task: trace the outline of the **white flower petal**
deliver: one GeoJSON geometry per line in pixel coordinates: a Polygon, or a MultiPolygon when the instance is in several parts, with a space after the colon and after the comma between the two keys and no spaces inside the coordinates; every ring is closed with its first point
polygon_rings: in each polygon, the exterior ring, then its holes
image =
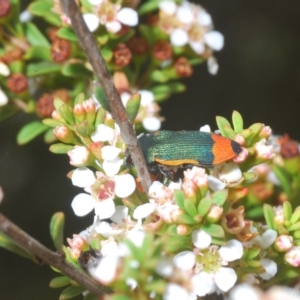
{"type": "Polygon", "coordinates": [[[93,197],[89,195],[84,193],[81,193],[74,197],[74,198],[71,204],[71,206],[75,214],[76,215],[80,217],[86,215],[94,209],[96,201],[93,197]]]}
{"type": "Polygon", "coordinates": [[[156,117],[147,117],[142,120],[142,123],[145,129],[149,131],[156,131],[160,129],[161,125],[161,121],[156,117]]]}
{"type": "Polygon", "coordinates": [[[261,245],[263,249],[265,249],[272,245],[275,241],[277,237],[277,232],[275,230],[269,229],[268,228],[261,236],[262,240],[262,244],[261,245]]]}
{"type": "Polygon", "coordinates": [[[105,25],[108,31],[114,33],[116,33],[121,30],[122,27],[120,22],[116,21],[112,22],[107,22],[105,25]]]}
{"type": "Polygon", "coordinates": [[[88,0],[89,3],[93,5],[99,5],[104,1],[102,0],[88,0]]]}
{"type": "Polygon", "coordinates": [[[170,38],[171,44],[175,46],[183,46],[187,44],[189,38],[188,37],[187,33],[183,29],[177,28],[179,29],[176,29],[171,33],[170,38]]]}
{"type": "Polygon", "coordinates": [[[22,23],[28,22],[32,20],[33,18],[33,16],[28,10],[24,10],[19,16],[19,21],[22,23]]]}
{"type": "Polygon", "coordinates": [[[116,206],[115,208],[115,212],[110,218],[113,222],[119,225],[123,225],[124,224],[124,220],[126,220],[128,215],[128,207],[127,207],[123,205],[121,206],[116,206]]]}
{"type": "Polygon", "coordinates": [[[191,270],[195,265],[196,261],[196,254],[191,251],[185,251],[175,255],[175,256],[173,260],[175,267],[183,271],[191,270]]]}
{"type": "Polygon", "coordinates": [[[145,203],[145,204],[140,205],[134,210],[133,217],[135,219],[140,219],[145,218],[155,211],[155,209],[153,205],[149,203],[145,203]]]}
{"type": "Polygon", "coordinates": [[[134,243],[137,247],[141,247],[143,243],[145,236],[145,232],[141,230],[137,230],[139,231],[130,231],[130,232],[127,236],[128,239],[134,243]]]}
{"type": "Polygon", "coordinates": [[[129,196],[130,195],[134,192],[136,187],[136,183],[134,177],[130,174],[121,174],[123,175],[118,175],[114,176],[115,183],[116,183],[115,187],[115,191],[116,195],[120,198],[124,198],[129,196]]]}
{"type": "Polygon", "coordinates": [[[260,260],[260,262],[265,269],[265,272],[261,274],[259,274],[259,278],[260,277],[265,280],[268,280],[275,276],[275,275],[277,272],[277,264],[273,261],[272,260],[267,258],[264,258],[260,260]]]}
{"type": "Polygon", "coordinates": [[[93,32],[98,28],[100,24],[99,19],[95,14],[91,13],[86,13],[82,15],[82,16],[90,32],[93,32]]]}
{"type": "Polygon", "coordinates": [[[240,181],[242,177],[242,173],[238,165],[237,165],[233,163],[228,163],[224,165],[219,173],[219,179],[223,181],[228,184],[234,183],[240,181]]]}
{"type": "Polygon", "coordinates": [[[117,14],[117,19],[122,23],[129,26],[136,26],[138,23],[138,15],[136,11],[128,7],[123,7],[117,14]]]}
{"type": "Polygon", "coordinates": [[[197,15],[197,19],[200,25],[201,24],[203,26],[210,26],[212,24],[212,20],[211,15],[206,12],[207,11],[202,10],[200,11],[199,11],[197,15]]]}
{"type": "Polygon", "coordinates": [[[95,279],[99,281],[103,284],[108,284],[115,278],[118,265],[119,261],[119,257],[117,255],[113,254],[109,254],[109,255],[103,257],[100,261],[97,267],[90,268],[88,271],[91,276],[95,279]]]}
{"type": "Polygon", "coordinates": [[[76,169],[75,169],[73,173],[72,174],[72,179],[71,177],[72,183],[75,187],[76,186],[83,188],[88,187],[90,187],[95,181],[96,180],[93,172],[89,169],[85,167],[81,167],[76,169]]]}
{"type": "Polygon", "coordinates": [[[211,32],[207,32],[204,36],[204,39],[207,45],[212,49],[218,51],[222,49],[224,45],[224,37],[220,32],[216,31],[209,31],[211,32]]]}
{"type": "Polygon", "coordinates": [[[209,125],[205,125],[201,127],[200,127],[199,131],[204,132],[212,133],[211,132],[211,130],[209,125]]]}
{"type": "Polygon", "coordinates": [[[121,151],[122,150],[118,148],[113,146],[103,146],[105,147],[101,148],[102,158],[105,160],[112,160],[116,159],[121,151]]]}
{"type": "Polygon", "coordinates": [[[262,294],[259,290],[248,284],[240,284],[236,286],[230,291],[230,295],[229,299],[232,300],[242,300],[240,299],[247,300],[259,300],[263,298],[262,294]]]}
{"type": "Polygon", "coordinates": [[[131,96],[131,94],[127,92],[123,92],[121,95],[121,99],[124,106],[125,108],[126,106],[126,105],[131,96]]]}
{"type": "Polygon", "coordinates": [[[173,266],[171,259],[162,257],[164,258],[162,258],[160,259],[155,268],[156,272],[162,276],[164,277],[168,277],[172,275],[174,269],[173,266]]]}
{"type": "Polygon", "coordinates": [[[97,201],[95,205],[95,214],[99,216],[100,220],[109,218],[114,214],[115,210],[115,204],[113,200],[114,199],[106,199],[108,200],[101,201],[97,201]]]}
{"type": "Polygon", "coordinates": [[[191,47],[194,51],[194,52],[198,54],[202,54],[204,52],[205,48],[204,44],[202,43],[204,42],[198,41],[189,41],[190,48],[191,47]]]}
{"type": "Polygon", "coordinates": [[[114,136],[114,132],[112,128],[103,124],[99,124],[97,127],[97,129],[93,134],[92,132],[91,138],[93,142],[106,141],[108,141],[113,140],[114,136]]]}
{"type": "Polygon", "coordinates": [[[108,161],[109,160],[104,160],[103,165],[104,166],[102,166],[107,176],[112,177],[118,173],[123,163],[123,159],[121,159],[117,157],[116,159],[108,161]]]}
{"type": "Polygon", "coordinates": [[[227,268],[221,267],[217,272],[215,276],[215,282],[219,289],[220,289],[225,292],[226,292],[232,287],[233,287],[237,279],[237,276],[235,272],[232,268],[227,268]]]}
{"type": "Polygon", "coordinates": [[[167,283],[165,291],[163,295],[163,300],[187,300],[189,296],[189,295],[186,289],[179,285],[174,283],[167,283]]]}
{"type": "Polygon", "coordinates": [[[8,102],[8,98],[6,94],[1,90],[1,87],[0,90],[0,106],[3,106],[7,104],[8,102]]]}
{"type": "Polygon", "coordinates": [[[192,233],[192,241],[195,246],[199,249],[205,249],[209,247],[211,243],[212,239],[212,237],[204,231],[200,229],[198,230],[194,230],[192,233]]]}
{"type": "Polygon", "coordinates": [[[190,3],[186,1],[187,2],[183,2],[181,6],[178,7],[176,14],[177,18],[183,23],[186,24],[190,24],[194,20],[193,11],[192,11],[190,3]]]}
{"type": "Polygon", "coordinates": [[[207,61],[208,72],[212,75],[216,75],[218,73],[219,67],[217,60],[215,57],[211,56],[207,61]]]}
{"type": "Polygon", "coordinates": [[[228,241],[225,246],[222,246],[219,250],[219,252],[222,258],[228,262],[230,262],[238,259],[242,257],[243,253],[243,247],[242,243],[238,241],[233,239],[228,241]]]}
{"type": "Polygon", "coordinates": [[[214,191],[223,190],[226,186],[226,184],[222,181],[211,175],[209,175],[207,176],[208,180],[208,184],[209,188],[213,190],[214,191]]]}
{"type": "Polygon", "coordinates": [[[159,4],[159,9],[163,11],[165,14],[169,15],[173,15],[175,12],[177,8],[177,6],[175,2],[171,0],[166,0],[164,1],[160,1],[159,4]]]}
{"type": "Polygon", "coordinates": [[[10,75],[10,71],[9,67],[5,64],[6,63],[0,62],[0,75],[5,76],[6,76],[10,75]]]}
{"type": "Polygon", "coordinates": [[[201,297],[206,295],[215,291],[215,285],[210,275],[204,272],[200,272],[202,273],[197,274],[192,277],[192,282],[194,287],[194,291],[197,295],[201,297]]]}
{"type": "Polygon", "coordinates": [[[154,95],[151,91],[147,90],[139,90],[138,92],[141,96],[141,106],[145,106],[145,107],[147,106],[154,101],[154,95]]]}

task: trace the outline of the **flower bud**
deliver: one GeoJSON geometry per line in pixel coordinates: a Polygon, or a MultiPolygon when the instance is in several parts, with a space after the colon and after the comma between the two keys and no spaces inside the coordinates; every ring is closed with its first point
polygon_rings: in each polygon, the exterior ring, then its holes
{"type": "Polygon", "coordinates": [[[70,57],[72,48],[71,49],[71,45],[69,41],[62,39],[58,38],[54,40],[51,47],[51,56],[53,61],[56,62],[60,63],[64,62],[70,57]]]}
{"type": "Polygon", "coordinates": [[[97,159],[98,160],[101,162],[103,161],[102,157],[102,153],[101,149],[104,147],[104,143],[100,141],[98,142],[94,142],[91,144],[90,144],[89,148],[93,154],[97,159]]]}
{"type": "Polygon", "coordinates": [[[26,76],[20,73],[14,73],[10,75],[7,80],[7,86],[9,90],[16,94],[18,94],[26,91],[28,86],[28,84],[26,76]]]}
{"type": "Polygon", "coordinates": [[[73,109],[73,114],[75,118],[76,122],[76,123],[80,123],[84,121],[86,116],[86,113],[84,108],[83,105],[79,104],[75,104],[74,108],[73,109]]]}
{"type": "Polygon", "coordinates": [[[120,43],[113,49],[113,59],[116,66],[121,67],[121,68],[126,66],[130,63],[132,56],[130,49],[124,44],[120,43]]]}
{"type": "Polygon", "coordinates": [[[92,99],[88,99],[82,103],[82,105],[86,113],[86,117],[89,125],[93,124],[94,121],[96,116],[96,109],[94,101],[92,99]]]}
{"type": "Polygon", "coordinates": [[[145,38],[141,37],[134,36],[129,40],[128,45],[132,53],[138,56],[140,56],[147,53],[149,49],[149,44],[147,40],[145,38]]]}
{"type": "Polygon", "coordinates": [[[294,246],[296,247],[292,247],[285,255],[284,258],[287,264],[288,264],[294,267],[299,267],[300,265],[300,247],[298,246],[294,246]]]}
{"type": "Polygon", "coordinates": [[[54,110],[53,100],[53,96],[51,94],[45,93],[47,94],[43,94],[39,99],[36,104],[36,110],[39,115],[43,117],[47,117],[51,116],[51,115],[54,110]]]}
{"type": "Polygon", "coordinates": [[[275,248],[280,252],[286,252],[292,248],[293,246],[293,238],[292,236],[284,235],[280,235],[276,240],[274,244],[275,248]]]}
{"type": "Polygon", "coordinates": [[[217,223],[221,218],[223,214],[223,207],[218,206],[220,205],[213,204],[210,208],[206,216],[206,220],[210,223],[217,223]]]}
{"type": "Polygon", "coordinates": [[[57,139],[67,144],[72,144],[76,142],[73,135],[72,131],[67,127],[63,125],[59,126],[57,126],[53,131],[57,139]]]}
{"type": "Polygon", "coordinates": [[[75,146],[73,149],[73,150],[68,151],[67,155],[68,154],[70,158],[70,164],[77,167],[86,166],[87,166],[92,158],[92,155],[90,151],[84,146],[75,146]]]}
{"type": "Polygon", "coordinates": [[[173,54],[172,46],[171,46],[170,42],[169,42],[165,40],[160,40],[156,42],[153,48],[153,54],[156,59],[160,61],[165,61],[171,59],[173,54]]]}
{"type": "Polygon", "coordinates": [[[179,224],[176,229],[177,234],[181,236],[184,236],[190,234],[192,230],[188,225],[180,224],[179,224]]]}
{"type": "Polygon", "coordinates": [[[188,60],[185,57],[181,57],[177,59],[174,65],[175,73],[176,71],[177,76],[182,77],[189,77],[193,74],[193,70],[191,65],[188,60]]]}

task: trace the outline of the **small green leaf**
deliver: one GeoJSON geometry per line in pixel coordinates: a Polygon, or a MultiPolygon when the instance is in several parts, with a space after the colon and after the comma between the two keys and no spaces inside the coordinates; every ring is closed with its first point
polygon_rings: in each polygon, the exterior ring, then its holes
{"type": "Polygon", "coordinates": [[[62,124],[60,121],[49,118],[45,118],[47,119],[43,119],[42,122],[44,124],[50,127],[54,128],[62,124]]]}
{"type": "Polygon", "coordinates": [[[166,282],[164,280],[160,279],[155,279],[157,280],[152,280],[151,282],[147,283],[145,283],[143,287],[145,291],[152,292],[160,294],[163,294],[166,288],[166,282]]]}
{"type": "Polygon", "coordinates": [[[198,213],[203,216],[205,216],[211,207],[211,206],[213,203],[212,197],[208,196],[209,197],[206,197],[200,200],[200,202],[198,206],[198,213]]]}
{"type": "Polygon", "coordinates": [[[247,218],[251,219],[255,219],[260,218],[264,216],[263,206],[255,206],[255,207],[247,209],[246,212],[246,214],[247,218]]]}
{"type": "Polygon", "coordinates": [[[63,300],[70,299],[78,295],[82,294],[86,289],[84,287],[78,286],[70,286],[68,287],[62,291],[61,296],[60,294],[59,300],[63,300]]]}
{"type": "Polygon", "coordinates": [[[110,62],[113,56],[113,53],[111,49],[110,49],[105,48],[101,49],[101,54],[106,62],[110,62]]]}
{"type": "Polygon", "coordinates": [[[256,172],[243,172],[243,176],[245,181],[254,181],[258,176],[256,172]]]}
{"type": "Polygon", "coordinates": [[[78,42],[78,39],[76,35],[71,27],[61,27],[56,33],[56,35],[60,38],[71,41],[72,42],[78,42]]]}
{"type": "Polygon", "coordinates": [[[39,121],[34,121],[30,123],[29,123],[22,127],[22,129],[18,132],[17,137],[17,142],[19,145],[23,145],[34,139],[36,137],[50,128],[39,121]]]}
{"type": "Polygon", "coordinates": [[[186,198],[184,201],[184,204],[185,210],[189,215],[193,217],[197,215],[198,212],[197,211],[196,207],[194,203],[191,199],[186,198]]]}
{"type": "Polygon", "coordinates": [[[32,255],[9,238],[4,234],[0,232],[0,247],[1,247],[22,257],[34,260],[34,256],[32,255]]]}
{"type": "Polygon", "coordinates": [[[105,110],[109,112],[111,111],[109,104],[109,103],[103,90],[102,87],[98,86],[95,89],[94,94],[95,92],[95,96],[98,101],[105,110]]]}
{"type": "Polygon", "coordinates": [[[264,204],[263,208],[264,210],[264,216],[267,224],[270,229],[275,229],[274,223],[274,219],[275,213],[272,206],[268,204],[264,204]]]}
{"type": "Polygon", "coordinates": [[[223,226],[221,226],[217,224],[203,224],[202,226],[201,224],[201,229],[205,231],[208,234],[213,237],[218,238],[223,238],[225,237],[225,233],[222,227],[223,226]]]}
{"type": "Polygon", "coordinates": [[[236,134],[235,132],[230,125],[224,125],[223,128],[223,130],[225,134],[224,136],[230,139],[234,139],[234,138],[236,134]]]}
{"type": "Polygon", "coordinates": [[[186,214],[180,214],[177,218],[177,222],[181,224],[195,224],[195,221],[190,215],[186,214]]]}
{"type": "Polygon", "coordinates": [[[24,72],[25,64],[23,60],[16,60],[12,62],[11,62],[9,66],[10,68],[11,73],[22,73],[24,72]]]}
{"type": "Polygon", "coordinates": [[[106,114],[106,110],[102,107],[100,107],[97,111],[94,125],[95,125],[96,128],[99,124],[103,124],[105,120],[106,114]]]}
{"type": "Polygon", "coordinates": [[[291,231],[295,231],[300,229],[300,221],[297,222],[288,227],[288,230],[291,231]]]}
{"type": "Polygon", "coordinates": [[[292,224],[293,224],[297,222],[300,218],[300,209],[296,209],[293,213],[291,217],[286,219],[291,221],[289,222],[292,224]]]}
{"type": "Polygon", "coordinates": [[[286,171],[280,166],[276,164],[273,165],[273,170],[278,179],[279,180],[284,191],[287,195],[290,198],[292,195],[292,190],[290,182],[290,177],[286,171]]]}
{"type": "Polygon", "coordinates": [[[42,17],[47,21],[53,25],[58,26],[62,25],[61,24],[61,22],[59,14],[53,13],[52,10],[53,3],[51,3],[47,1],[34,1],[36,2],[32,2],[29,6],[28,9],[33,15],[42,17]]]}
{"type": "Polygon", "coordinates": [[[261,248],[259,247],[255,247],[255,246],[253,247],[248,249],[247,258],[247,260],[252,260],[259,255],[259,254],[261,250],[261,248]]]}
{"type": "Polygon", "coordinates": [[[126,110],[127,116],[130,121],[134,121],[138,113],[140,106],[141,99],[141,95],[140,94],[136,94],[131,96],[126,105],[126,110]]]}
{"type": "Polygon", "coordinates": [[[70,63],[68,64],[64,64],[61,70],[62,74],[68,77],[81,78],[87,77],[87,78],[91,77],[91,72],[82,65],[84,64],[78,63],[70,63]]]}
{"type": "Polygon", "coordinates": [[[167,234],[170,236],[178,236],[177,230],[177,226],[179,225],[173,224],[170,226],[169,227],[167,231],[167,234]]]}
{"type": "Polygon", "coordinates": [[[74,105],[78,104],[82,104],[85,99],[85,95],[82,91],[82,93],[79,93],[76,97],[74,101],[74,105]]]}
{"type": "Polygon", "coordinates": [[[54,278],[50,281],[49,286],[52,288],[59,288],[67,285],[70,284],[70,280],[68,276],[61,276],[54,278]]]}
{"type": "Polygon", "coordinates": [[[139,15],[147,14],[151,12],[153,12],[153,11],[158,9],[158,7],[160,0],[153,0],[149,1],[141,5],[138,10],[139,15]]]}
{"type": "Polygon", "coordinates": [[[152,88],[151,91],[152,91],[154,95],[161,94],[177,93],[185,91],[186,89],[185,85],[180,82],[172,82],[168,84],[164,84],[158,85],[152,88]]]}
{"type": "Polygon", "coordinates": [[[73,150],[74,146],[70,145],[68,145],[61,143],[58,143],[51,145],[49,149],[52,153],[59,154],[66,154],[68,151],[73,150]]]}
{"type": "Polygon", "coordinates": [[[167,82],[169,78],[168,78],[164,72],[159,70],[156,70],[151,73],[151,79],[156,82],[160,82],[163,83],[167,82]]]}
{"type": "Polygon", "coordinates": [[[189,236],[164,236],[165,240],[165,246],[164,248],[165,252],[170,253],[176,253],[186,250],[191,250],[192,248],[191,237],[189,236]]]}
{"type": "Polygon", "coordinates": [[[57,140],[56,135],[55,137],[52,127],[51,129],[47,130],[44,135],[44,140],[46,144],[50,144],[56,141],[57,140]]]}
{"type": "Polygon", "coordinates": [[[65,103],[59,107],[59,110],[58,110],[61,115],[69,124],[73,124],[74,122],[71,108],[70,107],[68,104],[65,103]]]}
{"type": "Polygon", "coordinates": [[[247,138],[247,142],[249,139],[249,141],[256,142],[256,139],[254,138],[258,138],[257,137],[261,131],[264,125],[265,124],[260,123],[256,123],[252,125],[248,128],[251,132],[250,136],[247,138]],[[254,141],[251,140],[255,139],[254,140],[254,141]]]}
{"type": "Polygon", "coordinates": [[[99,300],[99,296],[94,295],[94,294],[89,293],[85,295],[83,299],[84,300],[99,300]]]}
{"type": "Polygon", "coordinates": [[[25,30],[25,34],[27,39],[31,45],[36,46],[41,46],[45,47],[49,49],[50,48],[50,44],[46,38],[40,31],[36,25],[30,22],[26,22],[25,24],[24,22],[25,30]]]}
{"type": "Polygon", "coordinates": [[[180,208],[184,210],[185,210],[184,203],[185,198],[184,193],[183,191],[179,190],[175,190],[174,194],[176,203],[179,207],[180,208]]]}
{"type": "Polygon", "coordinates": [[[223,136],[227,137],[226,132],[224,129],[224,126],[229,126],[231,129],[231,125],[227,119],[223,117],[219,116],[216,117],[216,122],[218,127],[221,132],[222,136],[223,136]]]}
{"type": "Polygon", "coordinates": [[[240,113],[236,111],[233,111],[232,118],[233,126],[236,133],[241,133],[243,129],[243,121],[242,117],[240,113]]]}
{"type": "Polygon", "coordinates": [[[224,206],[223,205],[225,202],[228,196],[228,190],[226,189],[222,190],[217,191],[211,195],[213,200],[213,204],[216,204],[220,206],[224,206]]]}
{"type": "Polygon", "coordinates": [[[109,297],[110,299],[111,300],[132,300],[132,298],[125,295],[113,295],[109,297]]]}
{"type": "MultiPolygon", "coordinates": [[[[288,201],[284,201],[283,205],[283,209],[284,215],[285,220],[290,220],[290,219],[292,215],[292,207],[290,202],[288,201]]],[[[296,221],[299,219],[295,220],[296,221]]]]}
{"type": "Polygon", "coordinates": [[[29,48],[23,57],[24,59],[29,60],[35,59],[40,60],[51,60],[51,56],[50,49],[49,47],[41,46],[34,46],[29,48]]]}
{"type": "Polygon", "coordinates": [[[46,74],[58,72],[61,70],[62,65],[53,62],[47,61],[43,61],[41,62],[35,63],[31,63],[27,65],[26,75],[29,77],[32,77],[46,74]]]}
{"type": "Polygon", "coordinates": [[[154,243],[154,236],[151,234],[146,234],[144,238],[143,242],[140,248],[140,261],[144,261],[146,258],[148,254],[149,249],[151,249],[153,247],[154,243]]]}
{"type": "Polygon", "coordinates": [[[59,213],[56,213],[52,216],[50,224],[50,233],[56,249],[61,253],[62,253],[63,245],[63,234],[65,218],[63,213],[61,212],[57,212],[59,213]]]}

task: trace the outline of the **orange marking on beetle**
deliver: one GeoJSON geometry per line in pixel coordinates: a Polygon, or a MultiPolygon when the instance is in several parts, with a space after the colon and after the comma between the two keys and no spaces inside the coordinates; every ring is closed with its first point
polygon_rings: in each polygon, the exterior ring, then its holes
{"type": "Polygon", "coordinates": [[[198,161],[189,159],[185,160],[178,160],[174,161],[170,160],[163,160],[155,158],[155,161],[160,164],[165,165],[172,166],[176,166],[184,164],[200,165],[198,161]]]}
{"type": "Polygon", "coordinates": [[[232,148],[231,140],[222,136],[215,134],[211,134],[211,138],[213,139],[214,143],[212,148],[212,152],[214,156],[214,159],[213,164],[215,165],[221,163],[222,163],[233,158],[237,155],[232,148]]]}

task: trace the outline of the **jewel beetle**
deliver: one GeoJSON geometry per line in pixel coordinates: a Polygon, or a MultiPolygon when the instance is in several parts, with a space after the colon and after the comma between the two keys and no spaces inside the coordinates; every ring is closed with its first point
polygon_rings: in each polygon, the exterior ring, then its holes
{"type": "MultiPolygon", "coordinates": [[[[158,167],[159,171],[165,176],[170,177],[169,170],[173,168],[182,168],[194,166],[211,167],[229,160],[238,155],[242,150],[241,145],[234,141],[217,134],[198,131],[167,131],[163,130],[152,133],[144,134],[138,137],[138,140],[145,159],[150,168],[150,172],[155,172],[155,167],[158,167]]],[[[128,166],[133,166],[129,152],[125,153],[125,164],[128,166]]]]}

